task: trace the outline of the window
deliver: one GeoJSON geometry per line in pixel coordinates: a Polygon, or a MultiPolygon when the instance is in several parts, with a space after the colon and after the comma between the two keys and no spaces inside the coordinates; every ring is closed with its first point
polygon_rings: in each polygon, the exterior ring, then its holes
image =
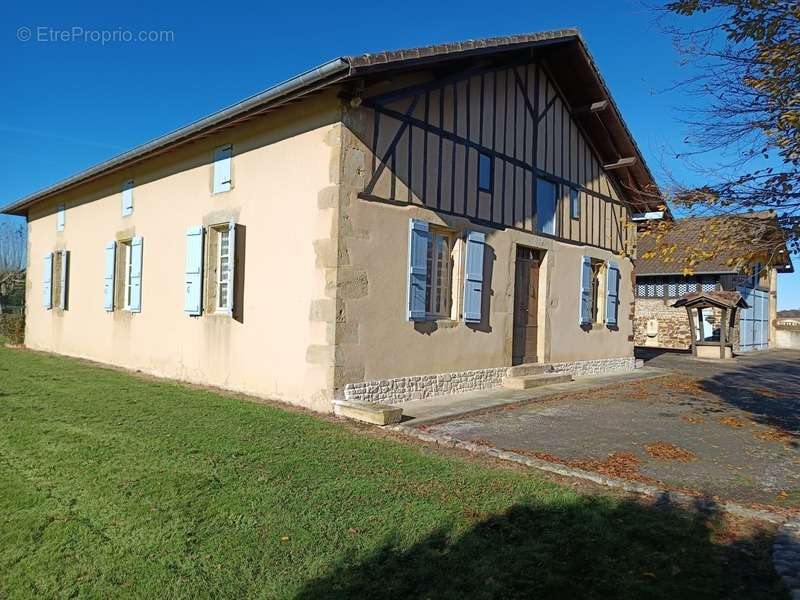
{"type": "Polygon", "coordinates": [[[53,252],[52,265],[52,287],[51,291],[52,295],[52,299],[51,303],[54,308],[58,308],[64,310],[67,308],[67,295],[68,287],[67,283],[68,271],[68,252],[64,250],[53,252]]]}
{"type": "Polygon", "coordinates": [[[109,312],[120,309],[134,313],[141,312],[142,260],[143,239],[137,236],[127,240],[109,242],[105,247],[105,272],[104,295],[104,308],[109,312]]]}
{"type": "Polygon", "coordinates": [[[433,226],[424,220],[410,219],[409,224],[406,318],[410,321],[422,321],[442,318],[455,320],[461,318],[467,323],[480,323],[485,317],[482,309],[483,301],[484,257],[486,242],[486,233],[473,230],[465,231],[463,238],[452,231],[433,226]],[[460,270],[455,274],[456,264],[460,270]]]}
{"type": "Polygon", "coordinates": [[[122,188],[122,216],[130,216],[133,212],[133,188],[134,182],[132,179],[124,182],[122,188]]]}
{"type": "Polygon", "coordinates": [[[571,187],[569,188],[570,208],[570,215],[572,219],[580,219],[581,208],[580,201],[580,195],[577,189],[571,187]]]}
{"type": "Polygon", "coordinates": [[[123,295],[122,302],[123,309],[130,311],[131,304],[132,282],[131,272],[132,264],[132,256],[130,240],[120,243],[120,251],[121,253],[123,282],[122,291],[123,295]]]}
{"type": "Polygon", "coordinates": [[[58,232],[64,231],[65,227],[65,204],[62,203],[57,205],[57,220],[56,224],[58,232]]]}
{"type": "Polygon", "coordinates": [[[452,242],[450,234],[437,230],[431,230],[427,251],[426,309],[426,313],[430,316],[439,317],[450,317],[452,295],[452,242]]]}
{"type": "Polygon", "coordinates": [[[604,261],[596,259],[591,259],[591,292],[589,310],[590,318],[592,323],[601,323],[603,320],[603,315],[602,306],[605,293],[605,276],[605,265],[604,261]]]}
{"type": "Polygon", "coordinates": [[[204,313],[233,316],[237,293],[235,284],[237,261],[243,260],[242,248],[237,249],[237,241],[241,246],[245,237],[237,236],[237,225],[232,221],[207,227],[195,226],[188,229],[186,233],[186,267],[184,277],[184,312],[193,316],[199,316],[204,313]]]}
{"type": "Polygon", "coordinates": [[[478,171],[479,177],[479,182],[478,186],[480,191],[491,192],[492,188],[493,164],[492,159],[489,155],[480,152],[479,157],[478,171]]]}
{"type": "Polygon", "coordinates": [[[232,144],[218,147],[214,151],[212,193],[214,194],[231,191],[232,187],[232,144]]]}
{"type": "Polygon", "coordinates": [[[551,234],[556,234],[556,204],[557,188],[556,184],[540,177],[537,181],[537,194],[536,203],[538,228],[540,232],[551,234]]]}
{"type": "Polygon", "coordinates": [[[225,229],[219,231],[217,266],[217,276],[216,280],[217,292],[217,299],[216,310],[227,311],[229,307],[230,293],[229,287],[230,281],[230,261],[231,257],[230,248],[230,232],[226,225],[225,229]]]}

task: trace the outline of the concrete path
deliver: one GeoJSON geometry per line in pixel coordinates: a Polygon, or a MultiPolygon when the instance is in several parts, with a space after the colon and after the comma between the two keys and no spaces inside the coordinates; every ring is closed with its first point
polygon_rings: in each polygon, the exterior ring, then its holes
{"type": "Polygon", "coordinates": [[[576,377],[574,381],[525,390],[511,390],[503,388],[445,395],[405,402],[398,405],[403,409],[403,425],[417,427],[459,418],[492,409],[500,408],[511,405],[521,405],[568,394],[599,388],[655,378],[669,374],[668,370],[655,367],[645,367],[634,371],[598,376],[576,377]]]}

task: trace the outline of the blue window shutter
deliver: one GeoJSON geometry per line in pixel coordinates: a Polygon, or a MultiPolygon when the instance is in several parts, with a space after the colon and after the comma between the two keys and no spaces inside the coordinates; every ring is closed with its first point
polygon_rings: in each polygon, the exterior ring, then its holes
{"type": "Polygon", "coordinates": [[[420,220],[413,219],[409,220],[409,258],[407,308],[407,320],[424,320],[426,316],[426,292],[427,270],[427,256],[430,239],[428,223],[420,220]]]}
{"type": "Polygon", "coordinates": [[[620,272],[617,263],[613,262],[609,262],[607,268],[606,303],[606,325],[612,327],[617,325],[618,319],[619,293],[619,288],[620,272]]]}
{"type": "Polygon", "coordinates": [[[43,283],[42,298],[44,309],[52,309],[52,279],[53,257],[53,253],[49,253],[44,256],[43,283]]]}
{"type": "Polygon", "coordinates": [[[142,267],[143,241],[141,237],[134,237],[131,241],[131,272],[130,312],[141,312],[141,299],[142,267]]]}
{"type": "Polygon", "coordinates": [[[122,216],[130,216],[133,212],[133,192],[134,180],[131,179],[124,182],[122,189],[122,216]]]}
{"type": "Polygon", "coordinates": [[[69,252],[66,250],[61,250],[61,262],[60,285],[60,291],[59,306],[62,310],[67,308],[67,282],[68,264],[69,252]]]}
{"type": "Polygon", "coordinates": [[[202,311],[202,283],[203,261],[203,238],[204,230],[202,226],[195,226],[188,229],[186,233],[186,255],[184,312],[190,315],[200,315],[202,311]]]}
{"type": "Polygon", "coordinates": [[[470,323],[480,322],[482,318],[482,306],[485,236],[484,232],[468,231],[466,239],[466,248],[463,321],[470,323]]]}
{"type": "Polygon", "coordinates": [[[111,241],[105,245],[105,264],[104,287],[104,309],[109,312],[114,310],[114,283],[115,275],[116,241],[111,241]]]}
{"type": "Polygon", "coordinates": [[[58,204],[57,209],[57,231],[64,231],[65,227],[65,204],[61,203],[63,204],[58,204]]]}
{"type": "Polygon", "coordinates": [[[591,258],[587,256],[582,256],[581,285],[580,289],[579,310],[579,325],[586,325],[591,323],[590,307],[591,299],[591,281],[592,275],[591,258]]]}
{"type": "Polygon", "coordinates": [[[219,147],[215,149],[214,154],[213,177],[213,194],[230,191],[232,180],[231,166],[232,154],[232,145],[228,145],[219,147]]]}

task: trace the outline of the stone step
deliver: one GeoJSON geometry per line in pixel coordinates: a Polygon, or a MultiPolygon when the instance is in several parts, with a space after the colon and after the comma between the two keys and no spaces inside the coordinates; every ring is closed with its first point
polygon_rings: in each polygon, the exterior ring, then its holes
{"type": "Polygon", "coordinates": [[[521,390],[548,385],[572,381],[572,375],[567,373],[544,373],[535,375],[508,377],[503,378],[502,384],[504,388],[511,389],[521,390]]]}
{"type": "Polygon", "coordinates": [[[553,369],[551,365],[544,363],[525,363],[508,368],[505,376],[510,378],[517,377],[522,377],[541,374],[550,372],[553,369]]]}
{"type": "Polygon", "coordinates": [[[378,425],[386,425],[400,422],[402,417],[402,408],[398,406],[389,405],[378,403],[360,403],[341,400],[336,400],[333,402],[335,415],[378,425]]]}

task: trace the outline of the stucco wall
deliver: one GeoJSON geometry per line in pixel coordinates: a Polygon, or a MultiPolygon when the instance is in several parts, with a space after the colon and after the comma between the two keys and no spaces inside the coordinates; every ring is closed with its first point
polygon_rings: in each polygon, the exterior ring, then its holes
{"type": "Polygon", "coordinates": [[[344,295],[337,299],[337,393],[348,383],[417,375],[503,367],[511,364],[515,259],[517,243],[547,250],[540,273],[539,334],[539,361],[556,362],[633,356],[631,261],[604,250],[560,242],[518,230],[481,227],[461,217],[445,215],[420,206],[401,206],[357,198],[369,173],[364,169],[369,151],[347,125],[342,130],[343,162],[340,219],[339,255],[349,282],[344,295]],[[483,323],[475,324],[445,320],[411,323],[406,316],[408,221],[414,217],[460,232],[473,228],[486,233],[483,323]],[[615,331],[599,325],[587,331],[579,327],[579,296],[581,257],[585,255],[618,262],[621,268],[619,326],[615,331]]]}
{"type": "Polygon", "coordinates": [[[314,303],[332,293],[326,287],[325,267],[316,259],[319,240],[330,240],[335,226],[335,211],[327,200],[337,192],[339,104],[331,92],[211,136],[38,205],[30,212],[26,342],[29,347],[93,359],[159,375],[281,398],[322,410],[329,410],[333,368],[332,335],[327,317],[314,317],[314,303]],[[212,314],[193,318],[184,314],[185,231],[190,226],[225,221],[233,217],[245,230],[244,280],[243,313],[240,321],[212,314]],[[142,311],[138,314],[103,310],[104,244],[131,235],[143,236],[142,311]],[[41,299],[43,254],[64,247],[71,252],[68,311],[44,310],[41,299]],[[233,191],[211,195],[213,147],[233,142],[233,191]],[[133,216],[121,217],[121,182],[135,179],[133,216]],[[57,233],[55,207],[63,201],[67,205],[65,231],[57,233]]]}

